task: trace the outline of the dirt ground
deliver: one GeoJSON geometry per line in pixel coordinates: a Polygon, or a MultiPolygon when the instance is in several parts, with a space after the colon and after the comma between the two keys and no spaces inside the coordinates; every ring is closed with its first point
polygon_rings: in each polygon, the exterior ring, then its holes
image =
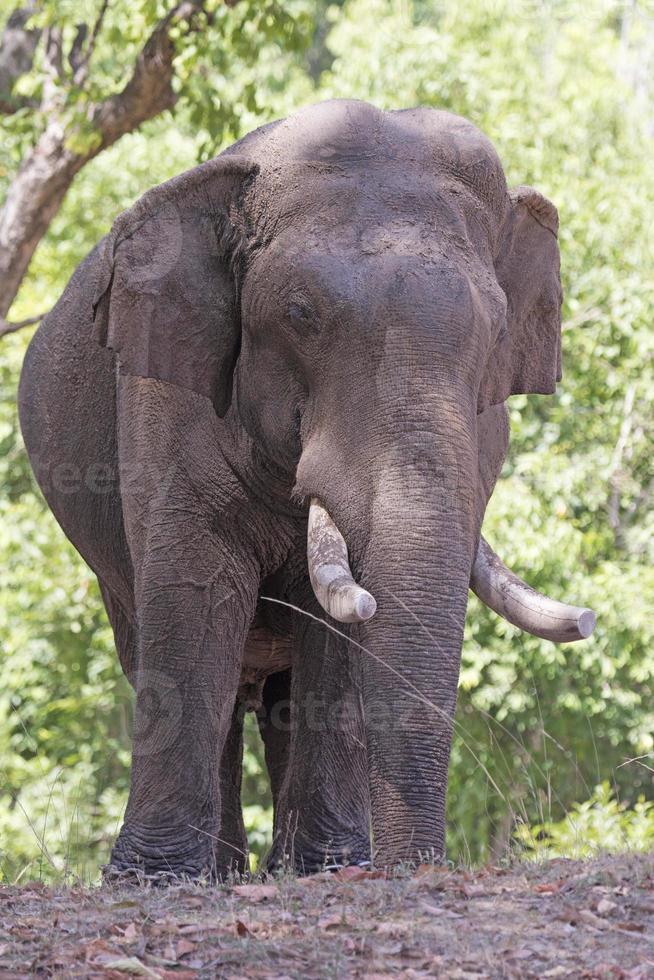
{"type": "Polygon", "coordinates": [[[48,977],[126,980],[131,976],[181,980],[196,978],[380,978],[384,977],[503,978],[612,978],[628,980],[654,979],[654,854],[608,857],[589,862],[555,860],[539,865],[521,864],[509,869],[488,868],[475,872],[421,866],[414,875],[388,880],[356,870],[302,879],[284,878],[275,883],[212,887],[185,885],[162,888],[117,887],[52,889],[38,883],[0,888],[0,978],[48,977]]]}

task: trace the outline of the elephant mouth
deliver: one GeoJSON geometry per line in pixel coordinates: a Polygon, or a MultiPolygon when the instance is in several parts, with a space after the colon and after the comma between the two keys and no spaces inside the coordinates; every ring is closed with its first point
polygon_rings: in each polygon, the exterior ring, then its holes
{"type": "MultiPolygon", "coordinates": [[[[482,602],[507,621],[532,635],[555,642],[571,642],[587,638],[595,628],[595,615],[592,610],[557,601],[534,590],[506,567],[481,535],[470,578],[470,587],[482,602]]],[[[309,575],[316,598],[324,610],[334,619],[343,623],[364,623],[375,615],[377,604],[373,596],[356,583],[349,565],[347,543],[328,511],[317,498],[312,498],[309,511],[307,549],[309,575]]]]}

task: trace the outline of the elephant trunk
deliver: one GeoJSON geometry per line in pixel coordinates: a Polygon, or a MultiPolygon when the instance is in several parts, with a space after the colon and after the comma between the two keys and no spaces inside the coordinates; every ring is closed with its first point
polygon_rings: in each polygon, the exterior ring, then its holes
{"type": "MultiPolygon", "coordinates": [[[[529,589],[500,562],[482,537],[473,563],[479,531],[472,516],[473,478],[465,466],[456,493],[435,494],[425,479],[410,484],[403,472],[393,469],[387,476],[393,484],[393,492],[378,494],[372,504],[371,532],[364,546],[356,546],[353,562],[365,586],[369,583],[379,602],[353,579],[345,540],[326,508],[314,497],[311,502],[308,541],[309,570],[314,593],[326,612],[341,622],[359,624],[356,633],[365,728],[375,864],[388,867],[403,861],[441,860],[445,850],[444,830],[448,766],[456,703],[461,648],[469,585],[488,605],[522,628],[561,642],[589,635],[595,622],[591,611],[558,603],[529,589]],[[389,506],[389,500],[402,500],[400,511],[389,506]]],[[[350,519],[346,531],[351,534],[358,522],[350,519]]]]}
{"type": "Polygon", "coordinates": [[[392,474],[403,484],[401,513],[388,505],[394,494],[380,495],[373,505],[372,533],[364,554],[356,560],[364,585],[370,583],[379,603],[376,615],[356,630],[363,649],[360,656],[375,864],[384,867],[404,861],[440,860],[444,853],[445,805],[449,757],[456,704],[461,649],[475,536],[470,504],[464,492],[457,498],[434,498],[424,483],[411,493],[403,475],[392,474]]]}

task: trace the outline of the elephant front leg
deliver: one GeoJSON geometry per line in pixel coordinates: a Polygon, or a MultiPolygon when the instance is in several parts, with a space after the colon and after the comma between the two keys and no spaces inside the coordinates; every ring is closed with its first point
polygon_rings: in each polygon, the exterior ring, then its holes
{"type": "Polygon", "coordinates": [[[248,497],[221,453],[221,431],[210,402],[184,390],[160,382],[124,376],[118,379],[118,418],[121,494],[126,533],[134,570],[136,622],[138,629],[137,664],[132,679],[136,692],[131,783],[124,823],[112,852],[110,867],[120,872],[134,870],[150,874],[218,875],[221,871],[221,762],[232,719],[246,634],[253,618],[261,572],[250,530],[256,520],[248,497]]]}
{"type": "Polygon", "coordinates": [[[217,567],[213,576],[204,581],[189,569],[171,568],[145,570],[139,604],[140,624],[139,664],[136,676],[136,697],[131,785],[123,827],[112,851],[111,868],[115,871],[214,877],[222,873],[221,793],[220,764],[230,729],[240,670],[240,657],[256,594],[256,582],[236,584],[217,567]]]}
{"type": "MultiPolygon", "coordinates": [[[[357,668],[347,641],[311,619],[296,614],[294,628],[289,754],[285,778],[276,800],[274,838],[268,865],[272,869],[290,865],[301,873],[312,873],[329,866],[366,863],[370,857],[369,808],[365,738],[357,668]]],[[[273,707],[269,714],[284,723],[284,714],[273,707]]],[[[319,612],[314,604],[306,598],[304,607],[319,612]]]]}

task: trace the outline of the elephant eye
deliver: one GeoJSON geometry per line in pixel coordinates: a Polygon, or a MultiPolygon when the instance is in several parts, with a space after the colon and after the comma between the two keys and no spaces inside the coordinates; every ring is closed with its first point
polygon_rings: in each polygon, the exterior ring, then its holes
{"type": "Polygon", "coordinates": [[[316,332],[318,328],[317,318],[314,313],[310,305],[305,301],[297,299],[290,302],[288,308],[288,315],[290,322],[297,331],[301,332],[316,332]]]}

